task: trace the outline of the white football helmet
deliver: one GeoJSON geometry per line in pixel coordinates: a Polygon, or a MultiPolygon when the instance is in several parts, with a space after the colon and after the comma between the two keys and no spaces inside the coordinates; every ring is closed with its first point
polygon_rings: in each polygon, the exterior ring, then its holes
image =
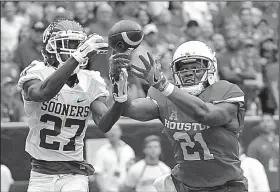
{"type": "MultiPolygon", "coordinates": [[[[61,56],[64,55],[70,55],[75,52],[78,47],[87,37],[83,27],[79,23],[75,21],[63,19],[61,20],[55,21],[48,26],[45,30],[43,34],[43,41],[42,54],[44,58],[45,64],[53,67],[56,69],[60,67],[64,64],[66,60],[63,60],[61,56]]],[[[80,63],[78,67],[74,70],[74,74],[78,72],[80,68],[86,67],[88,60],[84,63],[80,63]]]]}
{"type": "Polygon", "coordinates": [[[180,45],[176,50],[173,56],[173,60],[171,64],[171,70],[173,75],[174,81],[176,86],[187,91],[191,94],[196,96],[200,94],[204,90],[207,85],[211,85],[219,80],[218,76],[217,65],[217,60],[215,56],[215,52],[208,46],[204,43],[199,41],[189,41],[180,45]],[[191,64],[189,63],[197,63],[201,64],[200,68],[190,69],[179,70],[179,66],[191,64]],[[186,83],[181,73],[190,73],[193,78],[191,83],[186,83]],[[202,78],[198,79],[196,77],[197,71],[204,72],[202,78]]]}

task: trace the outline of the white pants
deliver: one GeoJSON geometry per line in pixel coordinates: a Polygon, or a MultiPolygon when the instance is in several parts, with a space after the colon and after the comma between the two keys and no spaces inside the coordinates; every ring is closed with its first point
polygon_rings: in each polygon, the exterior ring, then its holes
{"type": "Polygon", "coordinates": [[[82,175],[74,175],[68,174],[54,175],[44,174],[32,171],[31,171],[28,189],[27,192],[88,192],[88,176],[82,175]]]}
{"type": "Polygon", "coordinates": [[[173,182],[172,178],[170,174],[168,174],[163,176],[162,176],[158,178],[154,181],[154,186],[158,192],[177,192],[176,188],[173,182]]]}

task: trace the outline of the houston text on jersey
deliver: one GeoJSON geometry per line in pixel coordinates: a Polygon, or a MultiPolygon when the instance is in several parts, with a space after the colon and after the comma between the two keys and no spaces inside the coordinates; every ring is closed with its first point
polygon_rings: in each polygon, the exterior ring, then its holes
{"type": "Polygon", "coordinates": [[[194,123],[196,122],[190,123],[184,123],[172,121],[170,121],[166,119],[164,119],[164,123],[165,127],[171,130],[177,130],[181,131],[182,130],[189,131],[193,130],[191,131],[200,131],[205,130],[210,128],[210,126],[201,124],[199,123],[194,123]]]}

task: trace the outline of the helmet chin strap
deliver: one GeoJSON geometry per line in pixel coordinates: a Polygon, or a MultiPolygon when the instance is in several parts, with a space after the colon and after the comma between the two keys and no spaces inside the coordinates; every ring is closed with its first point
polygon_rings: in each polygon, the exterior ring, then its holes
{"type": "Polygon", "coordinates": [[[205,89],[202,82],[200,83],[197,85],[196,85],[185,87],[180,88],[181,90],[186,91],[190,94],[196,96],[200,94],[205,89]]]}
{"type": "Polygon", "coordinates": [[[196,96],[200,94],[201,92],[205,90],[204,83],[204,82],[207,78],[207,72],[206,70],[202,78],[201,79],[202,82],[198,83],[200,84],[190,86],[180,87],[181,90],[185,90],[186,91],[190,94],[196,96]]]}

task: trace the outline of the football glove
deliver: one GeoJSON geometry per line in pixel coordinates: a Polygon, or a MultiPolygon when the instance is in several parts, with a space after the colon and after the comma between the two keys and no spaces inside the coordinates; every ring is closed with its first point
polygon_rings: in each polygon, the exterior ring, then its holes
{"type": "Polygon", "coordinates": [[[170,84],[167,78],[166,78],[161,70],[161,66],[159,62],[155,61],[154,60],[152,56],[148,53],[147,54],[149,58],[149,61],[147,61],[141,54],[139,57],[140,59],[143,63],[145,67],[145,69],[132,65],[130,66],[135,70],[131,70],[131,73],[138,77],[139,78],[146,80],[150,86],[152,86],[162,92],[166,89],[169,84],[170,84]]]}
{"type": "Polygon", "coordinates": [[[92,34],[88,36],[88,37],[85,41],[81,42],[81,43],[77,49],[72,55],[77,61],[79,63],[83,63],[87,61],[89,57],[95,54],[107,54],[107,52],[108,44],[104,42],[104,41],[103,37],[97,34],[92,34]]]}
{"type": "Polygon", "coordinates": [[[118,102],[122,103],[126,101],[127,100],[128,92],[128,76],[127,69],[129,65],[130,62],[129,57],[130,57],[128,53],[116,53],[118,54],[113,54],[109,59],[109,63],[110,69],[109,76],[112,83],[112,89],[113,99],[118,102]]]}
{"type": "Polygon", "coordinates": [[[112,86],[112,93],[114,101],[116,101],[120,103],[127,101],[128,93],[128,74],[126,69],[125,68],[121,68],[121,72],[119,74],[117,79],[114,77],[111,78],[112,86]]]}

